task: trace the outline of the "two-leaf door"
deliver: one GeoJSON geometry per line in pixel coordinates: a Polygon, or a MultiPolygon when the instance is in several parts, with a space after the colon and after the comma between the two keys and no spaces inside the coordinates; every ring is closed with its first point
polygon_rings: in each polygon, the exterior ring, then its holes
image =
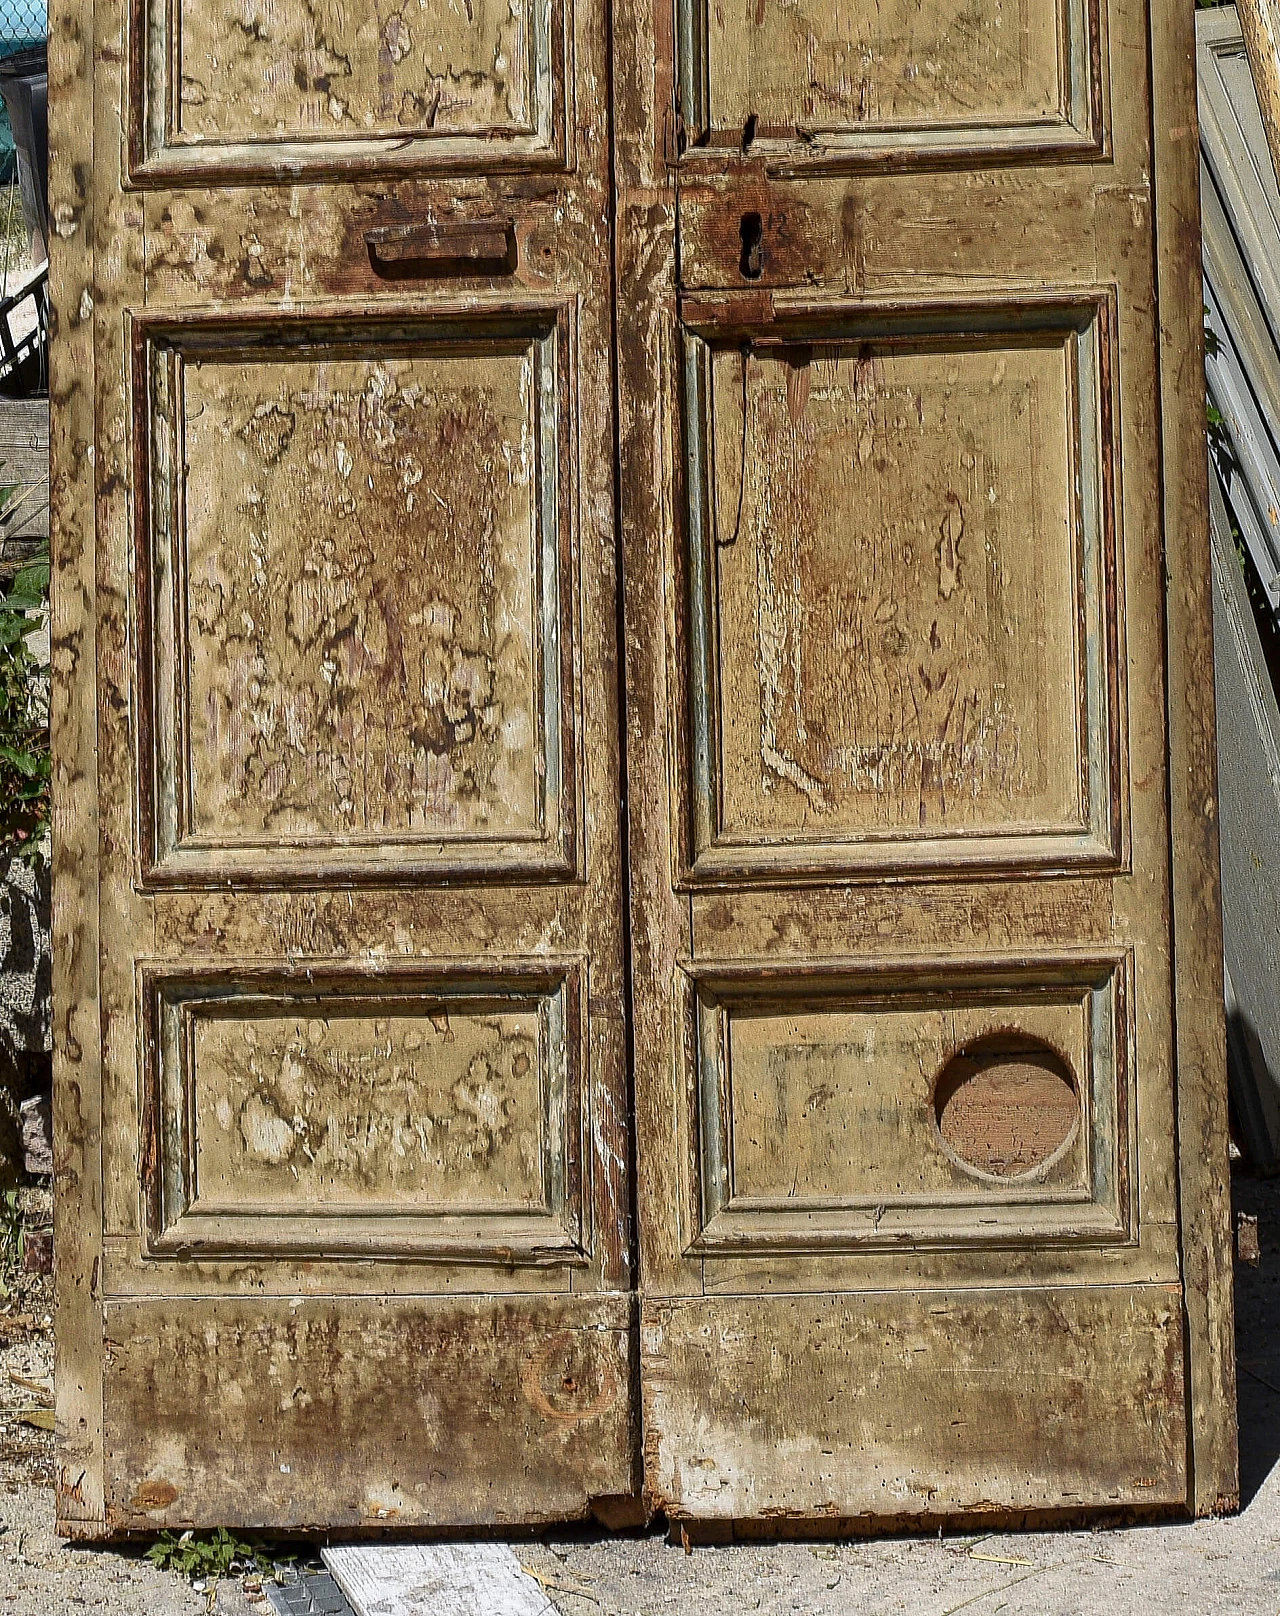
{"type": "Polygon", "coordinates": [[[693,1519],[1216,1504],[1234,1493],[1208,630],[1197,359],[1190,27],[1131,1],[906,5],[428,0],[363,9],[332,0],[100,0],[52,19],[57,333],[54,363],[58,706],[60,1520],[77,1536],[191,1523],[464,1524],[627,1516],[629,1498],[693,1519]]]}

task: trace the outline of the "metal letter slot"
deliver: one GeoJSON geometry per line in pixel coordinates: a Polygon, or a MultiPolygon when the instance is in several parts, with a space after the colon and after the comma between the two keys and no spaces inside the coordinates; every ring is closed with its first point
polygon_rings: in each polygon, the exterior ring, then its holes
{"type": "Polygon", "coordinates": [[[367,231],[365,237],[373,267],[377,273],[388,278],[483,273],[508,275],[515,271],[517,260],[517,246],[514,220],[459,220],[433,221],[383,227],[367,231]]]}

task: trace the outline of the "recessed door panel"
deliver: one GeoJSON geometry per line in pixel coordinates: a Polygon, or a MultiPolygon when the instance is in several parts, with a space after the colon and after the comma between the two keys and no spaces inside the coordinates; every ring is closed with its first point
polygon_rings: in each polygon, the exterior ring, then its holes
{"type": "Polygon", "coordinates": [[[798,0],[782,5],[759,0],[677,0],[681,107],[691,133],[713,146],[760,143],[775,159],[855,163],[891,151],[907,158],[944,152],[997,153],[1020,147],[1047,150],[1097,145],[1102,59],[1099,8],[1087,0],[961,2],[893,0],[869,10],[852,0],[798,0]]]}
{"type": "Polygon", "coordinates": [[[130,152],[134,178],[149,184],[197,177],[208,162],[264,177],[283,164],[297,173],[316,175],[361,167],[490,169],[507,161],[562,161],[565,135],[564,16],[559,0],[469,0],[455,6],[434,0],[375,10],[291,0],[134,0],[129,112],[130,152]]]}
{"type": "Polygon", "coordinates": [[[1109,432],[1110,306],[1106,296],[1085,307],[1024,306],[873,311],[866,303],[757,331],[748,343],[688,335],[683,391],[689,530],[692,879],[801,877],[810,872],[977,863],[1115,862],[1120,844],[1122,734],[1116,656],[1114,457],[1109,432]]]}
{"type": "Polygon", "coordinates": [[[297,881],[309,870],[368,877],[413,866],[428,874],[568,873],[573,862],[572,527],[561,486],[572,397],[565,374],[569,324],[554,309],[511,318],[360,324],[262,319],[253,327],[194,323],[163,331],[141,322],[136,337],[136,381],[150,415],[151,437],[139,444],[142,668],[154,754],[144,760],[155,881],[216,880],[226,871],[297,881]]]}
{"type": "Polygon", "coordinates": [[[921,961],[914,969],[832,961],[796,980],[767,962],[687,965],[678,1000],[685,1016],[689,1137],[696,1141],[697,1172],[689,1186],[684,1251],[738,1256],[804,1252],[866,1252],[915,1245],[1002,1244],[1028,1238],[1099,1245],[1125,1243],[1134,1235],[1130,1197],[1132,1028],[1128,1019],[1128,961],[1064,957],[1037,961],[957,960],[941,972],[921,961]]]}
{"type": "Polygon", "coordinates": [[[499,1253],[510,1263],[585,1259],[580,1176],[582,1036],[581,965],[544,969],[397,971],[387,981],[350,971],[327,980],[292,971],[143,975],[143,1023],[151,1056],[144,1070],[150,1149],[148,1244],[151,1251],[306,1252],[319,1257],[388,1253],[484,1262],[499,1253]]]}

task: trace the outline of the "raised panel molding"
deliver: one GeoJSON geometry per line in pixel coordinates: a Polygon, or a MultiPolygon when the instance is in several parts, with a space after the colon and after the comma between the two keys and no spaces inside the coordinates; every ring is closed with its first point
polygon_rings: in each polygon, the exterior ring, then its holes
{"type": "Polygon", "coordinates": [[[1116,952],[940,961],[845,962],[799,967],[752,961],[688,963],[677,970],[676,996],[690,1141],[686,1252],[735,1257],[992,1246],[1119,1245],[1136,1239],[1131,1182],[1133,1150],[1131,956],[1116,952]],[[1002,1177],[963,1161],[938,1127],[938,1086],[957,1055],[992,1042],[1038,1045],[1073,1079],[1079,1111],[1076,1124],[1040,1166],[1002,1177]]]}
{"type": "Polygon", "coordinates": [[[319,0],[132,0],[129,92],[126,118],[129,179],[139,185],[223,183],[230,179],[295,181],[381,172],[470,172],[567,166],[568,159],[568,30],[564,0],[467,0],[466,6],[402,7],[387,14],[373,8],[344,8],[319,0]]]}
{"type": "Polygon", "coordinates": [[[573,322],[563,307],[392,316],[133,319],[140,875],[147,886],[290,885],[321,880],[567,879],[577,866],[574,653],[573,322]]]}
{"type": "Polygon", "coordinates": [[[400,965],[382,969],[238,964],[139,967],[144,1097],[141,1151],[146,1249],[151,1255],[392,1256],[470,1263],[577,1264],[586,1260],[582,1202],[582,960],[400,965]]]}
{"type": "Polygon", "coordinates": [[[838,172],[885,163],[926,163],[1101,154],[1106,150],[1106,29],[1101,0],[912,0],[892,0],[871,8],[857,0],[795,0],[786,6],[751,0],[676,0],[680,107],[684,128],[683,159],[691,166],[721,164],[726,146],[761,159],[774,174],[838,172]]]}
{"type": "Polygon", "coordinates": [[[723,885],[982,869],[1122,868],[1127,857],[1120,593],[1113,407],[1114,294],[1104,291],[909,304],[846,300],[817,308],[778,299],[771,323],[737,322],[732,299],[685,305],[683,376],[683,543],[676,559],[687,602],[675,649],[684,767],[675,771],[676,842],[684,884],[723,885]]]}

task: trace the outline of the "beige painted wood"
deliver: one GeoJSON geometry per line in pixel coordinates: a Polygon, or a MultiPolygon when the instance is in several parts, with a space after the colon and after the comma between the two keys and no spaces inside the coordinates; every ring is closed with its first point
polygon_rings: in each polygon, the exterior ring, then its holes
{"type": "Polygon", "coordinates": [[[94,245],[98,205],[92,186],[94,139],[92,96],[93,22],[89,7],[52,6],[48,23],[50,281],[54,339],[50,347],[50,492],[53,799],[53,945],[56,1301],[55,1307],[58,1516],[69,1536],[99,1532],[104,1515],[102,1392],[104,1353],[102,1311],[102,1067],[98,1000],[100,931],[96,874],[100,824],[96,738],[95,548],[91,541],[96,488],[94,441],[94,245]]]}
{"type": "Polygon", "coordinates": [[[1097,1498],[1099,1432],[1106,1430],[1107,1505],[1132,1508],[1183,1503],[1186,1424],[1182,1403],[1167,1392],[1184,1374],[1180,1300],[1176,1287],[1127,1287],[1120,1299],[1103,1289],[978,1289],[861,1297],[855,1312],[839,1294],[719,1298],[711,1331],[705,1306],[688,1298],[651,1303],[646,1310],[645,1339],[649,1407],[666,1415],[646,1426],[647,1475],[652,1489],[682,1500],[682,1513],[701,1521],[864,1516],[920,1527],[939,1512],[939,1492],[953,1513],[959,1500],[980,1500],[984,1515],[1044,1509],[1053,1488],[1071,1508],[1097,1498]],[[1086,1407],[1099,1423],[1065,1415],[1075,1405],[1086,1407]],[[696,1451],[684,1433],[697,1431],[696,1451]],[[740,1346],[726,1353],[726,1335],[740,1346]]]}
{"type": "Polygon", "coordinates": [[[55,146],[55,501],[61,706],[57,724],[59,933],[60,1521],[76,1537],[202,1524],[479,1524],[576,1516],[635,1487],[616,640],[608,129],[594,88],[607,80],[603,6],[462,7],[448,24],[284,1],[229,25],[213,0],[102,2],[54,14],[50,74],[60,73],[55,146]]]}
{"type": "Polygon", "coordinates": [[[1237,0],[1239,16],[1262,113],[1273,164],[1280,178],[1280,9],[1274,0],[1237,0]]]}
{"type": "Polygon", "coordinates": [[[1192,17],[1123,0],[1059,7],[1058,25],[998,34],[999,7],[716,8],[622,2],[615,23],[619,284],[627,296],[620,385],[646,1498],[682,1520],[931,1519],[977,1512],[1224,1506],[1234,1493],[1222,1042],[1201,396],[1192,282],[1198,271],[1192,17]]]}

